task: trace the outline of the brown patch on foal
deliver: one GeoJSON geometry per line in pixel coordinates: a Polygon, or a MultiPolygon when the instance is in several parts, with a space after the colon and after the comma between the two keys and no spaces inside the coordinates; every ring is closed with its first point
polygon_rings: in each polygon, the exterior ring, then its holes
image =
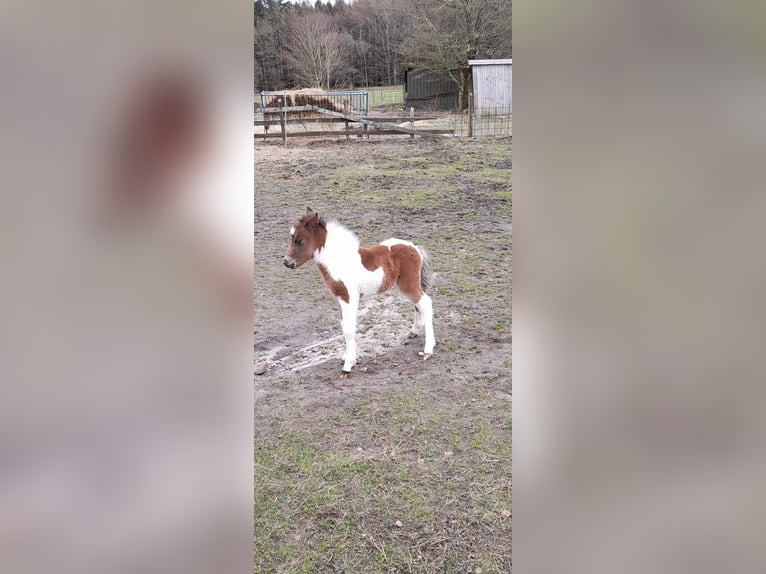
{"type": "Polygon", "coordinates": [[[334,280],[330,275],[327,269],[321,264],[317,264],[318,267],[326,284],[335,297],[340,297],[345,303],[349,303],[349,294],[345,285],[342,281],[334,280]]]}
{"type": "Polygon", "coordinates": [[[364,267],[370,272],[382,267],[384,270],[384,278],[378,292],[384,292],[394,285],[399,275],[399,271],[398,266],[392,256],[389,248],[383,245],[380,245],[369,248],[359,247],[359,253],[364,267]]]}
{"type": "Polygon", "coordinates": [[[421,256],[415,248],[408,245],[400,244],[391,245],[391,251],[392,257],[397,263],[399,270],[399,275],[397,283],[401,292],[407,296],[413,303],[417,303],[420,299],[423,293],[421,286],[421,269],[422,263],[421,256]]]}
{"type": "Polygon", "coordinates": [[[384,245],[367,248],[360,248],[359,251],[364,267],[370,271],[380,268],[384,268],[384,277],[379,292],[385,291],[397,284],[402,293],[415,303],[420,300],[423,293],[421,286],[421,267],[422,263],[421,256],[415,248],[404,244],[394,244],[390,248],[384,245]]]}

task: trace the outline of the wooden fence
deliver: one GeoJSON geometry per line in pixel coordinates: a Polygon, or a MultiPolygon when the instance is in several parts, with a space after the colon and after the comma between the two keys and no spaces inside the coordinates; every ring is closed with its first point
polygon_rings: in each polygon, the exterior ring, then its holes
{"type": "MultiPolygon", "coordinates": [[[[344,134],[347,140],[353,135],[360,137],[368,137],[372,135],[410,135],[411,139],[417,136],[431,138],[441,138],[453,135],[454,130],[445,128],[415,129],[413,125],[416,118],[412,113],[408,116],[402,117],[368,118],[324,109],[313,105],[307,106],[275,107],[262,109],[263,114],[275,117],[272,119],[254,120],[254,126],[264,126],[264,133],[254,132],[254,139],[260,139],[281,138],[285,146],[288,138],[301,137],[336,136],[344,134]],[[308,123],[344,123],[344,129],[340,131],[336,130],[322,130],[290,132],[288,128],[291,125],[304,125],[308,123]],[[294,117],[302,112],[316,112],[320,117],[294,117]],[[279,126],[279,132],[269,132],[271,126],[279,126]],[[404,127],[396,124],[407,122],[413,127],[404,127]],[[295,116],[290,118],[291,113],[295,116]]],[[[431,119],[419,117],[418,120],[431,119]]]]}

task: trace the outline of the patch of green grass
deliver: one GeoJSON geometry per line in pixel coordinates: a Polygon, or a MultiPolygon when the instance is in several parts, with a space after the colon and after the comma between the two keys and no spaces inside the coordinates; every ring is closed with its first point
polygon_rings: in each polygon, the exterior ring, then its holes
{"type": "MultiPolygon", "coordinates": [[[[306,200],[334,203],[354,198],[364,202],[367,206],[379,209],[391,206],[400,211],[434,211],[450,204],[459,204],[469,200],[497,201],[503,203],[510,202],[511,194],[510,188],[497,190],[497,186],[511,186],[511,170],[501,166],[508,162],[510,147],[501,145],[484,147],[479,151],[468,148],[462,153],[451,153],[448,148],[443,156],[439,154],[427,155],[420,154],[392,159],[376,158],[368,161],[330,165],[325,167],[320,179],[313,173],[274,182],[287,192],[296,187],[314,190],[315,197],[307,197],[306,200]]],[[[472,218],[480,220],[485,216],[478,214],[466,214],[466,221],[472,218]]]]}
{"type": "Polygon", "coordinates": [[[351,408],[351,415],[360,418],[365,418],[369,416],[370,412],[370,406],[369,401],[365,400],[361,400],[353,404],[351,408]]]}
{"type": "Polygon", "coordinates": [[[427,210],[433,210],[445,204],[447,198],[453,190],[443,187],[439,189],[429,189],[409,190],[404,192],[396,205],[397,209],[406,211],[427,210]]]}
{"type": "Polygon", "coordinates": [[[482,182],[500,184],[511,186],[512,182],[512,175],[511,170],[507,169],[487,167],[472,173],[470,177],[482,182]]]}
{"type": "Polygon", "coordinates": [[[319,432],[273,428],[257,438],[255,452],[255,572],[317,572],[324,568],[350,572],[462,572],[479,567],[486,573],[506,572],[510,559],[510,521],[503,518],[505,509],[510,507],[510,431],[504,431],[495,421],[468,411],[462,405],[436,406],[428,396],[411,392],[390,393],[378,400],[375,408],[363,400],[350,407],[355,416],[365,417],[371,442],[361,454],[357,450],[344,451],[338,429],[326,428],[319,432]]]}
{"type": "Polygon", "coordinates": [[[433,158],[421,155],[410,155],[410,156],[399,158],[400,162],[406,165],[413,165],[418,167],[431,165],[433,162],[433,158]]]}
{"type": "Polygon", "coordinates": [[[364,88],[368,93],[368,108],[372,109],[376,107],[391,106],[404,106],[404,85],[394,85],[390,86],[370,87],[364,88]]]}
{"type": "MultiPolygon", "coordinates": [[[[458,191],[454,184],[443,181],[445,176],[436,176],[429,172],[412,167],[383,163],[363,163],[343,166],[329,172],[319,181],[313,183],[319,198],[324,202],[336,199],[341,200],[351,197],[364,202],[368,207],[380,208],[393,205],[397,210],[433,210],[442,206],[458,191]]],[[[309,185],[301,180],[300,185],[309,185]]]]}

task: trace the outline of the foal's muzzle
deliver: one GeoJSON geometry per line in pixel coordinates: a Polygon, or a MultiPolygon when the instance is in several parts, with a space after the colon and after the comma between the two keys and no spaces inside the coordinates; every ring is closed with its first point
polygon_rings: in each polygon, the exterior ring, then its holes
{"type": "Polygon", "coordinates": [[[288,260],[286,257],[283,261],[284,265],[289,268],[292,269],[293,269],[296,267],[295,262],[288,261],[288,260]]]}

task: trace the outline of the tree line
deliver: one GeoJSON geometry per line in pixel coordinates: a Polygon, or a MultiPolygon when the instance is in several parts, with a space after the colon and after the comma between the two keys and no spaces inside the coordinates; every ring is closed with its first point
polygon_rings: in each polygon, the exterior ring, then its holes
{"type": "Polygon", "coordinates": [[[329,89],[404,84],[406,70],[412,68],[427,69],[454,80],[459,87],[460,107],[464,107],[471,80],[468,59],[510,58],[512,54],[511,0],[346,0],[310,3],[281,0],[254,0],[255,91],[311,87],[329,89]]]}

